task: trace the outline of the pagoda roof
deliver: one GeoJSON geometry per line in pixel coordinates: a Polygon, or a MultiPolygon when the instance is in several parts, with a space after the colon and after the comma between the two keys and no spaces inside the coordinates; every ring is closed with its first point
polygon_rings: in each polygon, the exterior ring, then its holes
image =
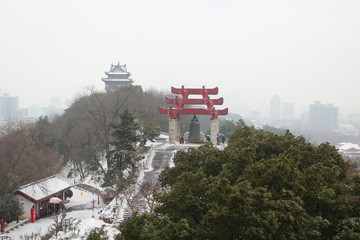
{"type": "Polygon", "coordinates": [[[131,75],[130,73],[126,72],[105,72],[105,74],[106,74],[108,78],[117,79],[117,78],[120,79],[126,79],[130,77],[131,75]]]}
{"type": "Polygon", "coordinates": [[[109,78],[103,78],[106,79],[127,79],[131,76],[130,72],[127,71],[126,64],[123,64],[123,65],[118,62],[118,64],[111,64],[110,70],[104,72],[107,76],[109,78]]]}
{"type": "Polygon", "coordinates": [[[109,71],[104,73],[107,75],[128,75],[131,73],[127,72],[115,72],[109,71]]]}
{"type": "Polygon", "coordinates": [[[111,64],[110,70],[108,71],[104,71],[107,76],[106,78],[101,78],[102,81],[105,82],[105,90],[107,91],[115,88],[118,87],[126,85],[130,85],[134,83],[134,81],[130,78],[131,76],[130,72],[127,71],[127,69],[126,64],[120,64],[120,62],[116,63],[118,64],[111,64]]]}
{"type": "Polygon", "coordinates": [[[132,82],[130,83],[134,82],[133,80],[129,78],[125,79],[119,78],[102,78],[102,81],[107,82],[132,82]]]}
{"type": "Polygon", "coordinates": [[[127,69],[126,64],[121,65],[118,61],[118,64],[117,65],[111,64],[110,71],[108,72],[104,72],[107,73],[127,73],[127,69]]]}

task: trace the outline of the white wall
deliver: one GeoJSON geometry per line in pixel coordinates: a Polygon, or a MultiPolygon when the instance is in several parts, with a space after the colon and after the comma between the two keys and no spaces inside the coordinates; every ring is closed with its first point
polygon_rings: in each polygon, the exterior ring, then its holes
{"type": "Polygon", "coordinates": [[[34,203],[28,200],[27,199],[20,195],[16,195],[15,197],[17,198],[19,202],[23,207],[24,212],[22,216],[24,216],[30,218],[30,209],[33,207],[34,203]]]}

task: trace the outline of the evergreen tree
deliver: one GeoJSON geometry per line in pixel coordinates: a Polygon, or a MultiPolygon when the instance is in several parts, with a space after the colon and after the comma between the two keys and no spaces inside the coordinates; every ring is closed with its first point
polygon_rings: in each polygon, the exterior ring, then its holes
{"type": "Polygon", "coordinates": [[[112,123],[111,126],[113,130],[112,135],[114,139],[111,144],[111,147],[106,156],[110,165],[108,166],[108,170],[105,179],[105,184],[111,184],[115,183],[119,184],[123,184],[124,176],[124,170],[130,170],[128,171],[134,170],[137,161],[141,159],[136,152],[136,144],[139,140],[139,136],[136,134],[139,128],[139,124],[135,120],[134,116],[126,109],[120,116],[121,123],[112,123]]]}
{"type": "Polygon", "coordinates": [[[219,132],[223,133],[225,136],[229,136],[239,128],[245,127],[246,126],[245,122],[241,119],[235,122],[236,121],[226,119],[224,120],[220,119],[220,125],[219,132]]]}
{"type": "Polygon", "coordinates": [[[0,220],[1,218],[3,219],[7,222],[9,222],[17,219],[17,217],[21,215],[23,212],[22,206],[20,204],[15,197],[11,194],[2,194],[4,195],[0,195],[0,220]]]}
{"type": "MultiPolygon", "coordinates": [[[[121,239],[158,239],[155,234],[161,227],[186,223],[186,239],[326,239],[359,239],[360,201],[353,200],[349,195],[358,191],[358,177],[346,178],[348,166],[334,148],[327,143],[316,146],[309,143],[302,137],[296,137],[289,132],[279,135],[245,126],[235,131],[230,138],[228,147],[221,151],[208,144],[187,152],[179,151],[174,158],[175,167],[166,169],[160,176],[161,184],[170,190],[157,197],[160,206],[155,209],[155,214],[150,217],[135,216],[128,225],[120,227],[125,234],[121,239]],[[166,225],[162,220],[166,219],[166,225]]],[[[173,231],[163,232],[162,239],[174,239],[177,233],[173,231]]]]}
{"type": "Polygon", "coordinates": [[[140,142],[141,146],[144,146],[148,140],[149,141],[154,142],[154,138],[160,135],[160,127],[152,123],[146,123],[143,128],[141,137],[140,142]]]}

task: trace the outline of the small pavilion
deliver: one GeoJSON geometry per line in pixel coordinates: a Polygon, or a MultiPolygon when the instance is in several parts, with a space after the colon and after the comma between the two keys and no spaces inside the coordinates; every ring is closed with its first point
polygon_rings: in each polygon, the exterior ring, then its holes
{"type": "Polygon", "coordinates": [[[71,186],[69,183],[55,176],[53,176],[22,186],[13,193],[23,207],[24,212],[23,217],[30,217],[30,211],[33,206],[35,209],[36,216],[40,216],[39,217],[47,215],[49,210],[49,199],[53,197],[57,197],[64,201],[66,200],[66,191],[70,190],[71,186]]]}

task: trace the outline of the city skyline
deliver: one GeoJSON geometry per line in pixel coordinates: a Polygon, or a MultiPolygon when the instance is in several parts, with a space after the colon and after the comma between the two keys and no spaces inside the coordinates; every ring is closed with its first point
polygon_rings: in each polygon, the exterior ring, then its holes
{"type": "MultiPolygon", "coordinates": [[[[268,100],[266,104],[266,100],[263,105],[257,104],[257,106],[253,108],[249,107],[247,102],[243,102],[239,105],[241,106],[239,112],[231,112],[247,117],[251,116],[255,112],[263,117],[271,118],[271,98],[277,95],[280,99],[281,106],[280,115],[282,116],[277,119],[285,119],[289,120],[293,118],[300,118],[303,113],[309,112],[309,106],[315,102],[320,102],[326,104],[332,104],[338,107],[336,103],[332,103],[324,101],[315,100],[302,108],[301,110],[297,108],[296,103],[290,102],[281,98],[278,94],[273,94],[268,100]],[[289,104],[292,105],[288,111],[291,111],[290,115],[291,117],[284,117],[283,108],[284,110],[284,104],[289,106],[289,104]]],[[[67,103],[63,101],[63,99],[59,97],[54,96],[50,96],[49,99],[44,99],[44,101],[38,102],[34,101],[30,103],[21,105],[21,96],[17,96],[7,91],[0,88],[0,96],[3,96],[5,93],[11,97],[18,97],[19,109],[30,108],[36,106],[42,108],[50,107],[54,106],[54,101],[56,101],[56,108],[65,108],[69,107],[67,103]]],[[[101,91],[106,92],[105,87],[105,83],[102,89],[96,89],[97,91],[101,91]]],[[[64,101],[72,101],[70,98],[64,101]]],[[[340,108],[339,110],[339,114],[342,115],[340,108]]],[[[348,114],[359,114],[354,112],[348,114]]],[[[286,113],[286,116],[289,116],[289,113],[286,113]]]]}
{"type": "MultiPolygon", "coordinates": [[[[230,112],[233,113],[238,114],[245,118],[249,118],[254,120],[262,118],[267,118],[271,120],[290,120],[297,119],[301,118],[301,115],[307,113],[309,114],[311,106],[315,103],[319,103],[327,105],[331,105],[337,108],[336,104],[318,101],[315,101],[307,106],[305,110],[295,115],[295,110],[294,103],[284,101],[276,94],[269,99],[268,106],[263,106],[263,108],[257,108],[253,109],[248,107],[246,103],[242,103],[241,105],[244,106],[240,112],[230,112]],[[276,113],[274,116],[273,110],[272,101],[276,98],[276,113]]],[[[50,97],[47,102],[47,103],[43,105],[36,103],[29,104],[28,106],[20,106],[21,96],[14,96],[8,92],[4,91],[0,87],[0,97],[7,97],[12,99],[16,99],[16,109],[19,110],[29,109],[29,116],[35,116],[36,114],[30,114],[31,111],[41,112],[42,113],[36,116],[44,115],[43,111],[44,112],[49,111],[45,109],[65,109],[66,107],[63,103],[61,98],[57,97],[50,97]],[[36,110],[30,110],[35,108],[36,110]]]]}
{"type": "Polygon", "coordinates": [[[28,107],[20,107],[19,104],[20,97],[11,95],[7,92],[0,91],[0,126],[2,123],[9,122],[19,120],[24,121],[22,120],[29,121],[34,121],[41,116],[51,116],[55,115],[62,114],[64,110],[63,106],[61,104],[61,99],[59,98],[53,97],[49,99],[49,104],[45,106],[41,106],[36,104],[29,105],[28,107]]]}
{"type": "Polygon", "coordinates": [[[60,96],[66,105],[90,86],[102,92],[105,86],[101,80],[112,63],[126,64],[136,84],[146,89],[153,88],[166,91],[171,87],[219,87],[219,93],[225,98],[224,107],[229,107],[230,112],[241,112],[241,103],[246,102],[252,110],[264,112],[272,95],[277,94],[286,102],[293,103],[297,116],[315,101],[332,103],[339,107],[340,114],[360,113],[360,98],[356,90],[360,87],[360,49],[358,43],[360,39],[359,17],[360,2],[352,0],[339,1],[310,1],[292,2],[279,0],[269,1],[187,1],[176,3],[160,0],[148,2],[143,0],[128,2],[114,1],[100,2],[79,0],[75,1],[15,0],[0,2],[0,25],[3,32],[0,42],[1,87],[19,98],[20,108],[36,103],[44,106],[51,96],[60,96]]]}

